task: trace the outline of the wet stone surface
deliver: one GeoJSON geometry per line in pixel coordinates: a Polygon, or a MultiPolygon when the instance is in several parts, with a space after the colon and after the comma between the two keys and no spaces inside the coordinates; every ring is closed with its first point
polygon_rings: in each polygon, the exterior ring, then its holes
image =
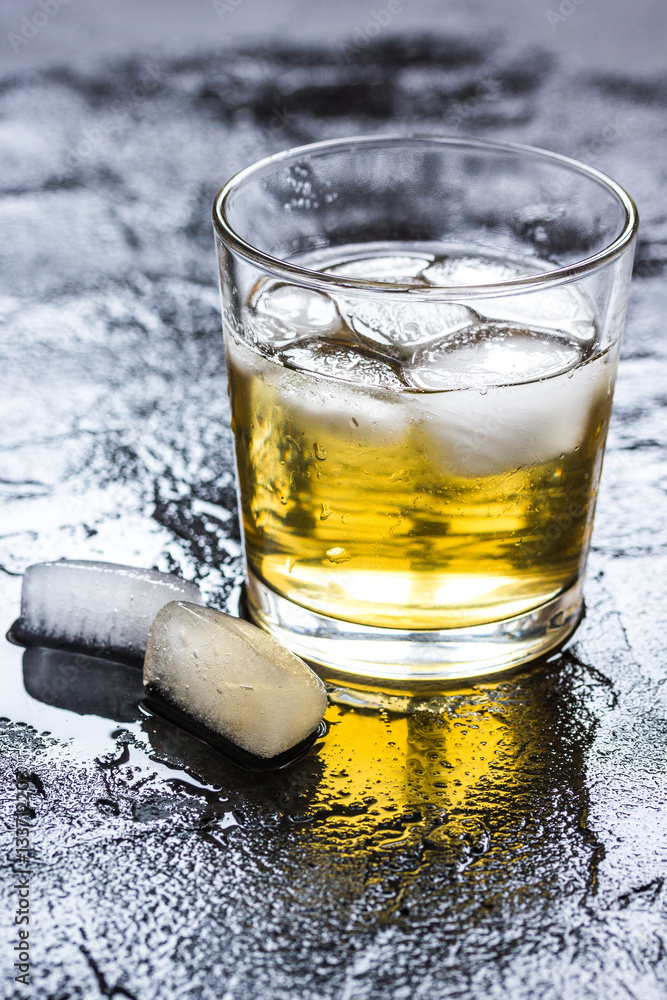
{"type": "MultiPolygon", "coordinates": [[[[102,996],[143,1000],[361,1000],[663,998],[667,989],[667,907],[665,589],[667,558],[664,345],[666,229],[662,192],[666,80],[565,74],[551,53],[488,40],[471,18],[469,36],[370,43],[347,62],[340,49],[228,52],[151,67],[140,58],[79,72],[57,70],[8,76],[0,92],[2,283],[0,608],[7,628],[18,614],[21,574],[29,563],[67,556],[157,567],[196,581],[211,606],[234,610],[241,570],[209,205],[223,178],[258,156],[296,142],[398,126],[511,139],[559,149],[598,165],[627,185],[638,201],[643,225],[586,592],[587,615],[569,650],[529,673],[448,696],[406,718],[330,707],[328,736],[300,763],[281,773],[255,777],[226,764],[193,738],[139,712],[137,675],[63,654],[37,655],[3,644],[0,734],[3,807],[3,950],[15,942],[12,838],[17,770],[31,774],[31,997],[64,1000],[102,996]]],[[[3,962],[3,997],[28,995],[3,962]]]]}

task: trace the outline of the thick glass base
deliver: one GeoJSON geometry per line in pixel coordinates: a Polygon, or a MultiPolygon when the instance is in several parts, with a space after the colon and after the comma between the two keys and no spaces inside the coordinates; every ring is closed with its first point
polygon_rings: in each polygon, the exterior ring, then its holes
{"type": "Polygon", "coordinates": [[[563,643],[578,624],[582,613],[582,580],[554,599],[532,611],[506,620],[464,628],[420,631],[370,627],[342,621],[307,610],[280,596],[249,572],[247,595],[248,609],[252,618],[294,652],[315,665],[326,680],[335,683],[399,689],[440,690],[454,682],[491,675],[522,665],[547,653],[563,643]]]}

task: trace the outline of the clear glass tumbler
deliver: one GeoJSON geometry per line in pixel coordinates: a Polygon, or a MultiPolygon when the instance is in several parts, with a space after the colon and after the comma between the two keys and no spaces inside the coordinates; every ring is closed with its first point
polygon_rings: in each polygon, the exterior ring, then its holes
{"type": "Polygon", "coordinates": [[[247,578],[248,607],[254,619],[333,680],[390,686],[437,686],[445,681],[487,674],[534,659],[561,644],[576,626],[582,610],[582,585],[609,418],[637,226],[636,206],[620,186],[595,170],[553,153],[506,143],[434,137],[380,136],[327,141],[277,154],[240,172],[216,195],[214,214],[247,578]]]}

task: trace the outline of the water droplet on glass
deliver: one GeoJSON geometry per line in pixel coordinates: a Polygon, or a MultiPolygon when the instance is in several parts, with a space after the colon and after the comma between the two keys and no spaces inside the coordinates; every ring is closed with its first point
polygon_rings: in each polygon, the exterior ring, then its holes
{"type": "Polygon", "coordinates": [[[345,548],[339,546],[335,546],[328,549],[326,553],[327,558],[333,563],[341,563],[351,559],[345,548]]]}

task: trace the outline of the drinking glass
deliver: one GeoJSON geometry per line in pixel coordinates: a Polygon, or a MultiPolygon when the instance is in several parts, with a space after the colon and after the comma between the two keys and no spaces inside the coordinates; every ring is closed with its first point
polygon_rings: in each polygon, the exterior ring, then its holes
{"type": "Polygon", "coordinates": [[[274,155],[239,172],[216,195],[213,214],[220,270],[223,319],[247,577],[247,605],[252,618],[333,680],[384,686],[432,686],[515,667],[562,645],[581,619],[583,579],[610,413],[637,226],[636,208],[622,187],[596,170],[557,154],[515,144],[456,138],[384,135],[321,142],[274,155]]]}

